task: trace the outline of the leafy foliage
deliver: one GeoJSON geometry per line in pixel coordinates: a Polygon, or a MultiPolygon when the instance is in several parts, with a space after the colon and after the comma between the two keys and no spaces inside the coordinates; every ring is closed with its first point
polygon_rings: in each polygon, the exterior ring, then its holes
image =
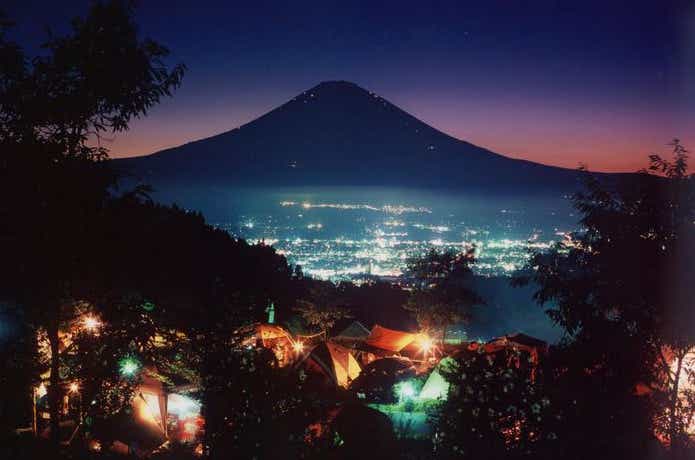
{"type": "Polygon", "coordinates": [[[215,372],[205,372],[203,380],[207,441],[210,458],[227,458],[238,455],[247,458],[300,458],[305,448],[305,429],[311,421],[318,417],[318,403],[307,400],[303,392],[303,384],[298,374],[286,368],[278,368],[273,351],[261,348],[226,347],[211,351],[211,358],[215,357],[215,372]]]}
{"type": "Polygon", "coordinates": [[[485,353],[482,346],[473,351],[464,351],[446,366],[442,366],[442,374],[451,385],[448,397],[433,417],[435,433],[435,450],[440,458],[479,458],[481,454],[488,458],[537,458],[550,452],[558,441],[555,426],[558,422],[559,415],[547,394],[541,380],[532,380],[529,365],[520,361],[530,360],[530,355],[514,350],[503,350],[493,354],[485,353]]]}
{"type": "Polygon", "coordinates": [[[3,58],[0,74],[0,216],[5,224],[0,231],[0,247],[6,262],[0,272],[0,296],[18,301],[25,310],[27,320],[36,331],[45,330],[51,355],[49,392],[52,437],[57,443],[59,410],[63,385],[60,374],[61,343],[58,331],[71,320],[71,306],[78,301],[98,302],[99,288],[108,282],[108,273],[100,267],[105,262],[98,258],[104,243],[103,215],[116,178],[105,162],[108,152],[98,141],[102,134],[126,130],[131,119],[143,115],[179,85],[183,71],[182,65],[169,68],[163,62],[169,51],[150,40],[142,40],[138,35],[130,3],[114,0],[94,3],[85,19],[75,19],[67,36],[49,36],[43,55],[28,59],[19,46],[6,40],[7,20],[0,24],[0,52],[3,58]]]}
{"type": "Polygon", "coordinates": [[[351,317],[349,311],[342,306],[341,299],[333,283],[317,281],[310,289],[307,298],[299,300],[295,309],[302,317],[308,325],[320,331],[327,340],[328,334],[335,325],[338,320],[351,317]]]}
{"type": "Polygon", "coordinates": [[[414,258],[408,261],[407,275],[416,281],[417,287],[413,290],[405,308],[412,313],[421,329],[430,333],[440,332],[444,342],[447,326],[469,319],[472,306],[484,303],[471,287],[472,273],[470,266],[474,261],[474,247],[462,253],[457,253],[450,250],[440,252],[432,248],[425,256],[414,258]]]}
{"type": "Polygon", "coordinates": [[[606,404],[585,412],[591,414],[584,422],[607,427],[601,434],[606,440],[576,445],[579,450],[594,444],[619,446],[615,439],[650,439],[648,423],[634,423],[639,419],[654,420],[656,432],[663,438],[671,439],[674,451],[686,449],[682,420],[690,416],[684,413],[678,374],[671,363],[680,363],[695,345],[695,310],[692,305],[695,264],[692,256],[695,249],[695,190],[692,177],[687,175],[687,152],[677,139],[672,143],[674,159],[670,161],[651,155],[649,170],[663,175],[659,178],[645,172],[610,187],[587,175],[586,190],[573,196],[575,208],[581,213],[583,230],[548,253],[535,254],[528,265],[528,276],[521,281],[534,280],[540,287],[535,296],[538,302],[550,306],[548,313],[566,332],[565,347],[574,360],[566,363],[565,381],[578,389],[591,380],[595,398],[584,401],[588,405],[606,404]],[[645,403],[632,395],[639,385],[648,387],[653,405],[650,416],[643,412],[645,403]]]}

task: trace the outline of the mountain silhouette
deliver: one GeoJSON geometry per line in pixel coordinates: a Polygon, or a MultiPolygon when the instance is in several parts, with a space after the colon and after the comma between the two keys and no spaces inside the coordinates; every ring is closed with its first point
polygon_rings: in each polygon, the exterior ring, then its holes
{"type": "Polygon", "coordinates": [[[407,187],[439,187],[493,191],[575,191],[579,172],[506,157],[448,135],[426,124],[379,96],[349,82],[330,81],[321,83],[246,125],[221,134],[141,157],[117,160],[118,165],[139,178],[156,186],[163,183],[276,186],[309,185],[383,185],[407,187]]]}

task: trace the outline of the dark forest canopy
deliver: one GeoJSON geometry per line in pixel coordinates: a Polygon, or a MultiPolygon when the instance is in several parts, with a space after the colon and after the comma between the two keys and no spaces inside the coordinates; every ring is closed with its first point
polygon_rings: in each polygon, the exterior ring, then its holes
{"type": "MultiPolygon", "coordinates": [[[[695,181],[687,172],[688,152],[677,139],[672,142],[672,159],[651,154],[648,168],[639,175],[639,181],[609,189],[588,175],[585,189],[574,196],[574,205],[581,214],[583,230],[548,252],[535,254],[527,265],[528,274],[521,281],[533,280],[539,286],[534,297],[548,308],[548,314],[566,333],[556,357],[559,366],[567,368],[562,378],[568,385],[580,385],[586,387],[581,403],[585,411],[575,423],[590,423],[596,426],[610,426],[614,435],[623,438],[646,438],[649,430],[671,443],[673,456],[685,455],[693,446],[688,434],[695,412],[690,388],[695,382],[695,375],[691,361],[695,343],[695,284],[695,181]],[[653,396],[647,405],[644,398],[629,396],[639,385],[653,396]],[[656,181],[649,172],[663,176],[656,181]]],[[[601,452],[603,442],[597,438],[594,444],[585,447],[601,452]]],[[[636,446],[615,444],[616,449],[627,449],[622,455],[636,446]]]]}

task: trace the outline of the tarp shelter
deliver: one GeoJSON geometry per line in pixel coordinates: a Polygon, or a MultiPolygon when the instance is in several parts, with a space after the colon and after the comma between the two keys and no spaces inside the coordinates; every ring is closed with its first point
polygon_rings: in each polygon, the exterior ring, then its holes
{"type": "Polygon", "coordinates": [[[527,352],[530,354],[534,366],[538,364],[540,354],[548,351],[548,343],[522,333],[516,333],[511,335],[507,335],[493,339],[484,345],[486,352],[494,352],[503,349],[512,348],[527,352]]]}
{"type": "Polygon", "coordinates": [[[361,371],[361,367],[349,349],[337,344],[329,342],[322,342],[313,349],[307,356],[303,363],[306,369],[310,372],[318,373],[336,385],[346,388],[350,383],[360,375],[361,371]]]}
{"type": "Polygon", "coordinates": [[[162,382],[154,377],[156,371],[152,369],[147,369],[143,374],[141,385],[137,388],[133,402],[134,409],[142,421],[156,425],[162,432],[165,437],[167,436],[167,392],[162,382]]]}
{"type": "Polygon", "coordinates": [[[519,347],[528,349],[535,348],[541,350],[545,350],[549,345],[544,341],[527,335],[522,333],[514,333],[516,334],[507,335],[491,340],[488,344],[493,344],[498,343],[502,344],[515,345],[519,347]]]}
{"type": "Polygon", "coordinates": [[[246,346],[260,346],[272,350],[281,367],[290,364],[294,359],[293,346],[294,342],[289,332],[277,324],[256,323],[241,328],[235,331],[235,335],[242,337],[241,345],[246,346]]]}
{"type": "Polygon", "coordinates": [[[292,341],[290,334],[282,327],[276,324],[256,323],[237,330],[236,333],[244,337],[244,345],[256,345],[259,340],[265,348],[272,348],[278,341],[287,342],[291,345],[292,341]]]}
{"type": "Polygon", "coordinates": [[[377,324],[372,329],[366,340],[367,344],[373,347],[397,353],[416,340],[416,334],[409,333],[390,329],[381,326],[377,324]]]}
{"type": "Polygon", "coordinates": [[[482,343],[472,342],[466,347],[468,351],[474,351],[481,348],[485,353],[496,354],[508,350],[518,350],[522,355],[526,354],[529,359],[523,359],[519,356],[510,359],[507,365],[514,365],[517,369],[530,365],[530,371],[531,379],[535,381],[537,365],[538,366],[541,354],[547,353],[549,347],[547,343],[522,333],[515,334],[502,336],[491,340],[486,343],[482,343]]]}
{"type": "Polygon", "coordinates": [[[156,423],[143,423],[138,414],[123,411],[107,419],[96,420],[92,428],[92,435],[93,439],[101,449],[118,453],[140,457],[144,457],[167,441],[167,437],[156,423]]]}
{"type": "Polygon", "coordinates": [[[338,334],[335,338],[342,339],[363,340],[370,336],[370,330],[364,326],[360,321],[353,321],[344,329],[338,334]]]}
{"type": "MultiPolygon", "coordinates": [[[[158,377],[162,377],[157,370],[152,367],[148,367],[143,374],[141,383],[135,391],[132,405],[135,423],[151,432],[157,431],[165,438],[170,440],[174,439],[181,442],[188,442],[193,441],[198,437],[199,424],[202,420],[200,410],[202,405],[195,399],[185,394],[196,387],[192,384],[173,386],[165,386],[158,377]]],[[[119,440],[125,442],[125,438],[119,440]]]]}
{"type": "Polygon", "coordinates": [[[131,404],[131,410],[122,412],[108,419],[97,419],[94,423],[91,432],[93,440],[98,442],[99,448],[118,453],[144,457],[167,441],[168,437],[167,428],[168,415],[167,410],[167,392],[162,382],[154,377],[157,373],[153,368],[146,368],[142,374],[142,382],[135,390],[131,404]]]}

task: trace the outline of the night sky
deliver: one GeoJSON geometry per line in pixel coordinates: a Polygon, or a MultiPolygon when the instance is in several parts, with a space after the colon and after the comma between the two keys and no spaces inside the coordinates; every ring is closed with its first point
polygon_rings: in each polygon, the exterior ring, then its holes
{"type": "MultiPolygon", "coordinates": [[[[238,127],[323,80],[349,80],[375,92],[442,131],[506,155],[570,168],[585,162],[592,170],[633,171],[645,165],[647,153],[668,151],[665,143],[678,136],[695,152],[695,1],[546,1],[358,2],[266,2],[143,0],[136,17],[143,33],[170,47],[174,61],[183,62],[190,68],[180,91],[111,143],[113,157],[145,154],[238,127]]],[[[48,25],[59,33],[71,17],[85,12],[89,1],[4,0],[5,10],[18,23],[11,37],[35,53],[48,25]]]]}

